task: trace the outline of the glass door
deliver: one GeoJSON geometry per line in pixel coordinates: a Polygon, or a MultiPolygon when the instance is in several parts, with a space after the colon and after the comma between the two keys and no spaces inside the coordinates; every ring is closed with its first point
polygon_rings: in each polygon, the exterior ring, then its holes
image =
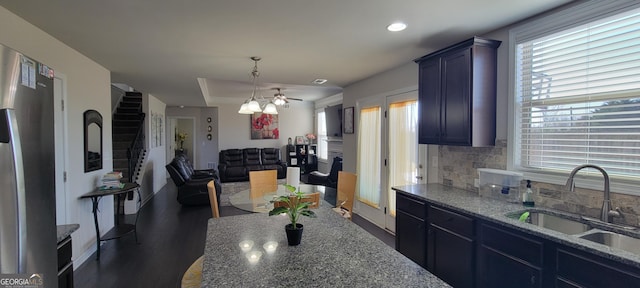
{"type": "Polygon", "coordinates": [[[417,91],[405,93],[376,99],[368,99],[358,103],[358,150],[357,165],[358,183],[356,207],[356,213],[380,227],[395,231],[395,193],[390,187],[420,183],[423,176],[427,172],[420,170],[423,166],[420,159],[426,159],[419,150],[417,138],[417,91]]]}

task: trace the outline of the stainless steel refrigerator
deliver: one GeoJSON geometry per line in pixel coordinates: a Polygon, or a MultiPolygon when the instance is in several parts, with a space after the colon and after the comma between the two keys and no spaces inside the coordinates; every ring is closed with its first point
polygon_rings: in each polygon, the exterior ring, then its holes
{"type": "Polygon", "coordinates": [[[4,279],[5,284],[25,276],[39,287],[57,287],[57,246],[55,202],[53,80],[53,69],[7,47],[0,45],[0,249],[0,285],[4,279]]]}

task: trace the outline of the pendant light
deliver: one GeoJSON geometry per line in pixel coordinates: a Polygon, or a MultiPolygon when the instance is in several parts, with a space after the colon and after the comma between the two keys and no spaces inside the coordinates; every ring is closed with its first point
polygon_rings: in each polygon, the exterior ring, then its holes
{"type": "Polygon", "coordinates": [[[257,62],[261,60],[261,58],[255,56],[250,59],[254,61],[254,66],[251,72],[253,79],[253,90],[250,98],[242,104],[238,113],[243,114],[252,114],[256,112],[261,112],[267,114],[278,114],[276,107],[271,101],[264,106],[263,110],[257,98],[264,100],[260,92],[259,87],[259,78],[260,74],[257,67],[257,62]]]}

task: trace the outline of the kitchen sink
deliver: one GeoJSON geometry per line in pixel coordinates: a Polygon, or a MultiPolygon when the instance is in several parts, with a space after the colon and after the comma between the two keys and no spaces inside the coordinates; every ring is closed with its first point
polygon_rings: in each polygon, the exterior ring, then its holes
{"type": "Polygon", "coordinates": [[[598,231],[596,232],[590,233],[580,236],[580,238],[601,244],[614,248],[616,248],[640,255],[640,239],[612,232],[604,231],[598,231]]]}
{"type": "Polygon", "coordinates": [[[580,234],[593,229],[590,225],[583,223],[579,220],[571,219],[565,216],[556,215],[543,210],[529,210],[515,213],[511,213],[506,216],[518,219],[524,212],[529,212],[528,218],[524,219],[524,222],[541,227],[570,235],[580,234]]]}

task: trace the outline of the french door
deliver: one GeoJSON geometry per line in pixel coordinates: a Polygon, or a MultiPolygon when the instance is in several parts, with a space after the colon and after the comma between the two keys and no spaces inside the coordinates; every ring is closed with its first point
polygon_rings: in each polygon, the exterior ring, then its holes
{"type": "Polygon", "coordinates": [[[417,112],[417,91],[413,91],[391,96],[368,99],[358,102],[358,152],[357,163],[358,185],[358,194],[355,212],[377,225],[391,231],[395,231],[395,192],[390,187],[422,183],[426,173],[423,163],[426,158],[426,146],[418,145],[417,134],[418,123],[417,112]]]}

